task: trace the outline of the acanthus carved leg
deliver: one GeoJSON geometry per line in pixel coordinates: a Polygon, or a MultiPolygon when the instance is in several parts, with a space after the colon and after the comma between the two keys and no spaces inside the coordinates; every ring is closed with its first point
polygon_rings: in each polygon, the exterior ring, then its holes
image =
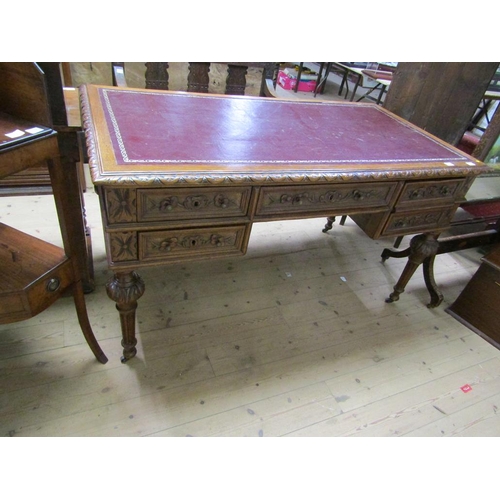
{"type": "Polygon", "coordinates": [[[429,270],[429,264],[432,264],[435,256],[438,250],[439,244],[437,240],[438,234],[420,234],[412,238],[409,248],[399,252],[395,252],[386,249],[382,254],[382,260],[384,261],[389,257],[394,257],[399,258],[404,257],[408,257],[408,261],[398,281],[394,287],[394,290],[386,300],[386,302],[391,303],[399,300],[400,293],[403,293],[408,282],[418,267],[424,262],[424,276],[427,287],[431,296],[431,304],[436,303],[439,299],[440,294],[438,291],[432,275],[432,269],[429,270]]]}
{"type": "Polygon", "coordinates": [[[135,356],[137,352],[136,347],[137,341],[135,333],[135,314],[137,307],[137,300],[143,295],[145,288],[144,282],[136,272],[131,271],[129,272],[116,272],[113,278],[107,283],[106,288],[108,296],[116,302],[116,307],[120,314],[120,319],[122,334],[122,339],[123,355],[120,361],[125,362],[135,356]]]}

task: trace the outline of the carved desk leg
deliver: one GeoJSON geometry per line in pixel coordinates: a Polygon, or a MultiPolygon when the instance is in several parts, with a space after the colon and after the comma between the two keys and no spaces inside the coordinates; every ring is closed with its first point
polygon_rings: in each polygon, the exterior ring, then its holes
{"type": "Polygon", "coordinates": [[[135,333],[135,312],[137,308],[137,300],[143,295],[145,288],[144,282],[136,272],[131,271],[129,272],[116,272],[113,278],[107,283],[106,288],[108,296],[117,303],[116,307],[120,314],[120,318],[122,334],[122,339],[123,355],[121,359],[123,363],[135,356],[137,352],[136,347],[137,341],[135,333]]]}
{"type": "Polygon", "coordinates": [[[332,229],[333,225],[334,221],[335,223],[336,217],[334,216],[327,218],[327,223],[326,223],[324,228],[321,232],[325,233],[332,229]]]}
{"type": "MultiPolygon", "coordinates": [[[[334,221],[335,223],[336,217],[334,216],[329,216],[331,217],[327,217],[327,222],[323,230],[321,231],[324,233],[328,232],[333,226],[334,221]]],[[[346,217],[345,215],[341,217],[340,224],[341,225],[343,226],[345,223],[347,216],[346,217]]]]}
{"type": "Polygon", "coordinates": [[[419,266],[424,262],[424,278],[428,289],[431,295],[431,303],[428,307],[437,307],[440,294],[437,290],[432,274],[432,268],[429,268],[429,264],[432,264],[434,257],[437,253],[439,244],[437,240],[438,234],[421,234],[412,238],[408,249],[402,251],[396,252],[389,249],[385,249],[382,254],[383,261],[390,257],[402,258],[403,257],[408,257],[408,261],[398,281],[394,287],[394,291],[385,301],[389,303],[396,302],[399,298],[400,294],[404,292],[407,283],[419,266]]]}

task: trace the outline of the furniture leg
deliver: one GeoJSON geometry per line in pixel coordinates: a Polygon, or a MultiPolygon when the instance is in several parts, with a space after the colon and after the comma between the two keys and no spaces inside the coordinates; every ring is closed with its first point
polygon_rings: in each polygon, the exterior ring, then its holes
{"type": "Polygon", "coordinates": [[[329,74],[331,70],[331,62],[327,63],[324,76],[319,90],[320,94],[323,94],[325,89],[326,84],[329,74]]]}
{"type": "Polygon", "coordinates": [[[335,223],[336,217],[334,216],[327,218],[327,223],[326,223],[324,228],[321,232],[325,233],[332,229],[333,225],[334,221],[335,223]]]}
{"type": "Polygon", "coordinates": [[[64,186],[64,193],[63,210],[66,217],[71,220],[71,224],[66,224],[66,229],[71,248],[71,257],[77,261],[85,294],[95,290],[94,272],[90,228],[87,226],[81,177],[77,164],[80,154],[77,135],[73,133],[58,132],[58,142],[60,153],[60,169],[49,170],[53,185],[64,186]]]}
{"type": "MultiPolygon", "coordinates": [[[[400,252],[396,252],[385,249],[382,254],[382,260],[385,261],[389,256],[399,258],[408,256],[408,261],[398,281],[394,287],[394,291],[386,300],[387,304],[399,300],[400,294],[404,292],[406,285],[418,267],[427,259],[435,256],[438,250],[439,244],[437,240],[438,234],[432,233],[430,234],[421,234],[412,238],[409,248],[400,252]]],[[[433,282],[432,273],[427,273],[426,284],[433,282]]]]}
{"type": "MultiPolygon", "coordinates": [[[[351,103],[354,99],[356,94],[356,92],[360,84],[362,76],[360,75],[358,75],[358,77],[350,99],[351,103]]],[[[346,97],[347,99],[347,95],[346,93],[346,97]]]]}
{"type": "Polygon", "coordinates": [[[317,94],[321,83],[323,70],[325,66],[325,62],[321,62],[316,81],[316,86],[314,92],[314,96],[315,98],[317,94]]]}
{"type": "MultiPolygon", "coordinates": [[[[335,223],[336,217],[334,216],[332,216],[327,218],[327,222],[323,230],[321,231],[324,233],[328,232],[333,226],[334,221],[335,223]]],[[[339,224],[343,226],[345,223],[347,216],[343,215],[345,216],[342,216],[339,224]]]]}
{"type": "Polygon", "coordinates": [[[111,280],[107,283],[106,288],[108,296],[116,303],[116,307],[119,312],[122,334],[122,339],[123,355],[121,359],[122,364],[135,356],[137,352],[136,347],[137,341],[135,331],[135,312],[137,308],[137,300],[143,295],[145,288],[144,282],[136,272],[132,271],[128,272],[116,272],[111,280]]]}
{"type": "Polygon", "coordinates": [[[72,260],[75,279],[73,286],[73,295],[78,318],[84,337],[95,356],[101,363],[106,363],[108,360],[101,349],[93,333],[88,317],[83,292],[94,290],[93,273],[93,264],[88,261],[88,252],[92,249],[87,244],[83,208],[83,196],[80,188],[76,163],[70,160],[64,165],[60,159],[49,159],[47,163],[51,180],[54,199],[58,216],[65,253],[72,260]]]}
{"type": "Polygon", "coordinates": [[[396,258],[402,258],[407,257],[409,256],[411,252],[411,248],[409,247],[404,250],[398,251],[397,251],[387,248],[383,250],[382,255],[381,253],[382,262],[384,262],[389,258],[391,257],[396,258]]]}
{"type": "Polygon", "coordinates": [[[303,62],[300,62],[297,77],[297,84],[294,89],[294,92],[297,93],[300,81],[301,76],[303,69],[303,62]]]}
{"type": "Polygon", "coordinates": [[[73,284],[73,296],[78,319],[83,334],[91,350],[99,362],[104,364],[107,363],[108,359],[100,347],[93,333],[88,317],[84,295],[83,287],[81,281],[78,281],[73,284]]]}
{"type": "MultiPolygon", "coordinates": [[[[339,88],[338,95],[341,95],[344,87],[344,84],[346,84],[347,76],[347,70],[344,70],[341,83],[339,88]]],[[[345,99],[346,97],[347,99],[348,90],[347,88],[345,99]]]]}
{"type": "Polygon", "coordinates": [[[434,267],[434,262],[436,255],[432,255],[424,260],[423,265],[423,272],[425,283],[431,297],[431,302],[426,306],[429,308],[434,308],[439,306],[443,300],[443,294],[439,290],[436,284],[433,271],[434,267]]]}

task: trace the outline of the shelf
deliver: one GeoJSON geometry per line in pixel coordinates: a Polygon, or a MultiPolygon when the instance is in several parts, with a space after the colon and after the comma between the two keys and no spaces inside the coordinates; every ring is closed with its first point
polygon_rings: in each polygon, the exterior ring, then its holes
{"type": "Polygon", "coordinates": [[[61,248],[19,231],[13,228],[0,223],[0,323],[9,323],[30,318],[40,313],[59,298],[62,294],[74,281],[74,276],[72,264],[61,248]]]}

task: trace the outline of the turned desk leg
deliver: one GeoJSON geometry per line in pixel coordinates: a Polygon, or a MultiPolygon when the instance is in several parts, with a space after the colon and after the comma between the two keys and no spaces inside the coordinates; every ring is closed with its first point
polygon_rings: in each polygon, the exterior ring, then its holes
{"type": "Polygon", "coordinates": [[[117,303],[116,307],[120,314],[120,319],[122,334],[122,339],[123,355],[121,359],[123,363],[135,356],[137,352],[136,347],[137,341],[135,331],[135,314],[137,307],[137,300],[143,295],[145,288],[144,282],[136,272],[131,271],[129,272],[116,272],[113,278],[107,283],[106,288],[108,296],[117,303]]]}
{"type": "Polygon", "coordinates": [[[439,244],[437,240],[439,234],[421,234],[412,238],[409,248],[402,251],[395,251],[388,249],[384,249],[382,256],[382,260],[384,261],[391,257],[399,258],[408,257],[408,261],[398,281],[394,287],[394,290],[386,300],[386,302],[391,303],[399,300],[400,293],[403,293],[408,282],[420,265],[424,263],[424,278],[431,297],[431,302],[427,307],[436,307],[442,300],[442,296],[438,290],[433,277],[432,266],[436,254],[438,250],[439,244]]]}
{"type": "Polygon", "coordinates": [[[321,232],[325,233],[332,229],[333,225],[334,221],[335,223],[336,217],[334,216],[327,218],[327,223],[326,223],[324,228],[321,232]]]}
{"type": "MultiPolygon", "coordinates": [[[[334,221],[335,223],[336,217],[334,216],[330,216],[332,217],[327,217],[327,222],[322,232],[325,233],[332,229],[333,225],[334,221]]],[[[342,216],[340,221],[340,225],[344,226],[347,216],[342,216]]]]}

